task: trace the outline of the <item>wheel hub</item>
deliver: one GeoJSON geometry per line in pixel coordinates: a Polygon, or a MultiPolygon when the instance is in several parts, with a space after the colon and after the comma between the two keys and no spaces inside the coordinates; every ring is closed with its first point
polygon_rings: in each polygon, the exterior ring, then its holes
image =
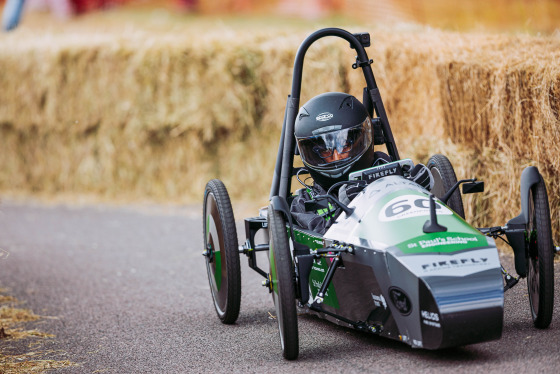
{"type": "Polygon", "coordinates": [[[263,281],[262,282],[262,286],[267,288],[270,294],[273,290],[272,285],[272,281],[270,273],[268,274],[267,275],[267,279],[263,281]]]}
{"type": "Polygon", "coordinates": [[[214,252],[211,244],[209,243],[208,243],[206,248],[203,252],[202,255],[206,257],[207,257],[209,262],[212,263],[214,258],[214,252]]]}

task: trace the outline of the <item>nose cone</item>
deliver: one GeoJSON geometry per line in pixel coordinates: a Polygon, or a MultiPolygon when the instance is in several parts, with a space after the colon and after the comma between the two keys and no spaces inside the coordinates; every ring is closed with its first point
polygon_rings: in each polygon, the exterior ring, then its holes
{"type": "Polygon", "coordinates": [[[503,323],[503,282],[498,254],[496,248],[483,248],[448,254],[429,254],[397,256],[387,256],[390,279],[388,283],[393,289],[398,288],[399,293],[393,295],[390,287],[387,298],[392,301],[395,311],[393,315],[402,335],[407,335],[410,344],[414,347],[429,349],[439,349],[495,340],[501,338],[503,323]]]}
{"type": "Polygon", "coordinates": [[[489,270],[464,277],[427,277],[421,280],[419,286],[421,330],[425,349],[437,349],[464,345],[499,339],[502,333],[503,321],[503,286],[501,276],[493,270],[489,270]]]}

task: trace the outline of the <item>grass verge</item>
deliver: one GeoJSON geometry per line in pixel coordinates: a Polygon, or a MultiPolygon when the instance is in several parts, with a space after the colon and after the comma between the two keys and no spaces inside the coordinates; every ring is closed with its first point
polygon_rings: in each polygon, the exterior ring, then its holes
{"type": "Polygon", "coordinates": [[[0,373],[5,374],[17,374],[35,372],[44,372],[50,369],[78,366],[68,360],[58,360],[46,359],[50,354],[59,352],[39,350],[41,346],[40,340],[54,338],[54,335],[46,333],[36,329],[29,329],[29,324],[40,320],[44,317],[35,314],[31,310],[19,307],[22,303],[12,296],[9,295],[7,289],[0,289],[0,373]],[[13,354],[10,349],[12,343],[17,341],[22,341],[26,344],[27,352],[23,353],[13,354]]]}

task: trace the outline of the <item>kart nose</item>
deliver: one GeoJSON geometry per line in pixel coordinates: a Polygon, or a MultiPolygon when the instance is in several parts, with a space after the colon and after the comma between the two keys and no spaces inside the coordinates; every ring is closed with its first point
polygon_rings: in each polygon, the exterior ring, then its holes
{"type": "Polygon", "coordinates": [[[419,285],[421,329],[425,348],[430,349],[438,349],[500,339],[503,326],[503,289],[501,277],[497,276],[494,271],[487,271],[462,278],[428,277],[421,280],[419,285]]]}

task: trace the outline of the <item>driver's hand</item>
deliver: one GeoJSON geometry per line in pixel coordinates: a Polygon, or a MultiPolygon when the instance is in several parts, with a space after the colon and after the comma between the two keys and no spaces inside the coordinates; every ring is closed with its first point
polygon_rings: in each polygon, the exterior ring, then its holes
{"type": "Polygon", "coordinates": [[[410,171],[410,175],[409,179],[414,182],[429,190],[433,189],[434,180],[432,175],[428,168],[424,165],[419,163],[410,171]]]}

